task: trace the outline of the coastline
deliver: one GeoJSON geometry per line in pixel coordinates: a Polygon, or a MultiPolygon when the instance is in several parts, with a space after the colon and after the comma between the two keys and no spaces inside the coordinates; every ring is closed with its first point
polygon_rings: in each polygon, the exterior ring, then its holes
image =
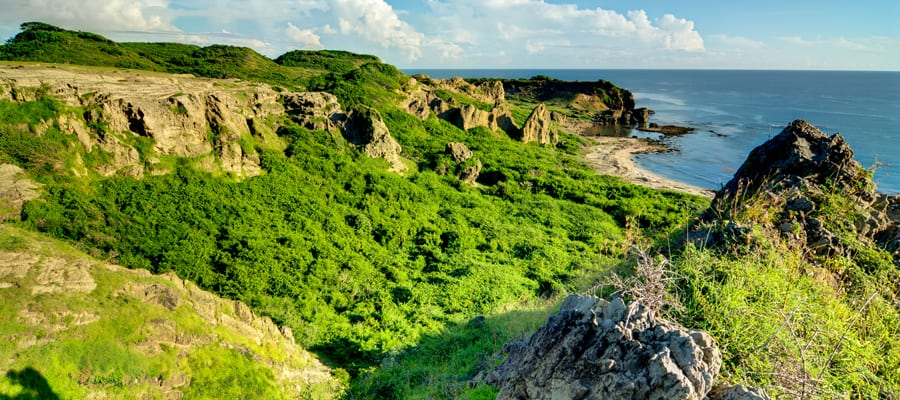
{"type": "Polygon", "coordinates": [[[628,182],[658,190],[670,190],[683,192],[711,199],[716,192],[662,177],[637,165],[632,157],[636,154],[642,154],[666,151],[666,147],[658,144],[654,144],[645,139],[625,137],[583,136],[592,141],[583,159],[598,173],[618,177],[628,182]]]}

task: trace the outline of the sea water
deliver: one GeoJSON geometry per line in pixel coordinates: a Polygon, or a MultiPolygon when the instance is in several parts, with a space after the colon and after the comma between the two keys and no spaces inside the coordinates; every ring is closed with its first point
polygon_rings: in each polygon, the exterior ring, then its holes
{"type": "Polygon", "coordinates": [[[604,79],[633,92],[638,107],[647,107],[657,112],[651,118],[652,122],[694,127],[694,133],[664,139],[676,151],[635,156],[639,165],[662,176],[716,191],[727,182],[753,149],[781,131],[787,124],[796,119],[804,119],[828,134],[839,132],[854,150],[856,159],[866,168],[874,168],[874,178],[881,193],[900,194],[900,72],[820,71],[666,70],[408,70],[408,74],[425,73],[435,78],[463,77],[528,78],[537,75],[545,75],[564,80],[594,81],[604,79]]]}

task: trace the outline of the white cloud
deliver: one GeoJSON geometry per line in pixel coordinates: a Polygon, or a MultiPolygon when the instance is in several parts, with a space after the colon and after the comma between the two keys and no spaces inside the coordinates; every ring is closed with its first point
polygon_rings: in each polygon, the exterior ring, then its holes
{"type": "Polygon", "coordinates": [[[747,48],[758,49],[766,46],[763,42],[754,40],[741,36],[732,36],[721,34],[716,34],[714,35],[710,35],[709,38],[726,46],[738,48],[747,48]]]}
{"type": "Polygon", "coordinates": [[[173,14],[169,9],[169,0],[51,0],[1,0],[0,7],[3,11],[0,21],[10,23],[18,23],[35,20],[64,26],[73,29],[91,31],[127,30],[146,31],[174,31],[178,30],[171,23],[173,14]]]}
{"type": "Polygon", "coordinates": [[[406,56],[408,61],[414,61],[422,55],[421,47],[425,37],[406,22],[402,20],[389,4],[382,0],[333,0],[331,7],[332,14],[338,21],[340,33],[354,36],[359,39],[374,42],[384,48],[393,48],[400,49],[406,56]]]}
{"type": "Polygon", "coordinates": [[[301,45],[303,49],[322,49],[323,47],[320,41],[320,37],[312,29],[300,29],[289,21],[284,33],[289,39],[301,45]]]}

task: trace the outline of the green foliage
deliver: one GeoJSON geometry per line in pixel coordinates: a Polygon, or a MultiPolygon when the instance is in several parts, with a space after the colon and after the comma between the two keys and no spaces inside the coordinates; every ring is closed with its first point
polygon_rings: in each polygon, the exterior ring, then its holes
{"type": "Polygon", "coordinates": [[[0,158],[0,162],[11,162],[29,170],[38,175],[45,175],[57,173],[63,169],[65,160],[67,156],[65,151],[74,138],[60,132],[59,127],[51,122],[63,107],[57,100],[43,98],[36,101],[17,103],[0,100],[0,158]]]}
{"type": "Polygon", "coordinates": [[[723,380],[767,387],[770,393],[795,398],[827,398],[839,394],[857,398],[892,398],[900,385],[900,343],[890,339],[900,336],[900,316],[891,304],[891,292],[875,292],[870,289],[858,295],[847,293],[842,286],[830,286],[828,273],[806,263],[799,252],[782,244],[771,243],[773,247],[759,248],[747,255],[725,255],[689,247],[676,263],[684,280],[681,286],[682,301],[688,311],[681,322],[710,332],[718,343],[724,357],[723,380]]]}
{"type": "Polygon", "coordinates": [[[298,67],[316,70],[330,71],[341,74],[349,72],[367,63],[381,63],[377,56],[357,54],[349,52],[336,50],[320,50],[316,51],[304,50],[294,50],[286,53],[275,59],[275,63],[289,67],[298,67]]]}
{"type": "Polygon", "coordinates": [[[92,33],[70,31],[39,22],[27,22],[21,25],[21,32],[0,46],[0,60],[15,61],[34,61],[56,63],[67,63],[85,65],[108,66],[153,70],[160,70],[159,66],[122,46],[101,36],[92,33]]]}
{"type": "Polygon", "coordinates": [[[315,91],[326,91],[335,95],[339,98],[341,104],[345,108],[360,104],[380,107],[396,104],[400,97],[396,92],[408,77],[391,65],[374,62],[362,64],[359,68],[346,73],[334,72],[314,78],[309,82],[308,87],[315,91]]]}
{"type": "Polygon", "coordinates": [[[198,399],[221,399],[228,398],[232,399],[245,398],[251,393],[255,396],[266,399],[285,399],[284,395],[276,384],[271,370],[254,362],[251,356],[242,354],[235,350],[223,350],[216,344],[212,344],[193,351],[187,359],[186,366],[191,377],[190,385],[183,390],[185,398],[198,399]]]}

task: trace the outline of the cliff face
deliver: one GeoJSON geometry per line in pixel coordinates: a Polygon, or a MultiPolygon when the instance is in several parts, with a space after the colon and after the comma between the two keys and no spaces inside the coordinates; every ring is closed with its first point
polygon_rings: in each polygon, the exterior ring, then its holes
{"type": "MultiPolygon", "coordinates": [[[[71,67],[29,65],[16,67],[0,66],[0,100],[23,102],[49,96],[62,102],[66,107],[54,121],[45,121],[44,130],[55,125],[64,133],[74,135],[87,153],[97,150],[105,155],[106,162],[91,167],[98,173],[108,176],[117,174],[140,177],[146,173],[157,174],[168,172],[164,158],[187,158],[196,166],[209,171],[222,171],[240,177],[254,176],[262,173],[256,145],[278,148],[283,145],[274,133],[282,122],[289,119],[311,130],[340,130],[351,137],[345,126],[346,118],[335,96],[325,93],[296,93],[278,92],[268,85],[235,80],[218,80],[142,72],[71,67]]],[[[390,148],[388,152],[366,152],[369,156],[386,158],[399,171],[397,160],[401,150],[398,145],[390,148]]],[[[85,168],[75,165],[76,172],[85,168]]]]}

